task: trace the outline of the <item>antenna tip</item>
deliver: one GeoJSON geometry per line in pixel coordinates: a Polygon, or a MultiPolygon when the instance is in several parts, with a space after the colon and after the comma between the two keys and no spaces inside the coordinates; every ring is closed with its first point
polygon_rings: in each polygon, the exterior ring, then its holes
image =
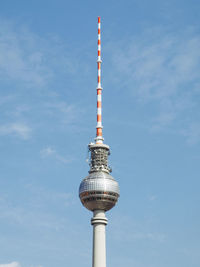
{"type": "Polygon", "coordinates": [[[98,17],[98,23],[100,23],[100,17],[98,17]]]}

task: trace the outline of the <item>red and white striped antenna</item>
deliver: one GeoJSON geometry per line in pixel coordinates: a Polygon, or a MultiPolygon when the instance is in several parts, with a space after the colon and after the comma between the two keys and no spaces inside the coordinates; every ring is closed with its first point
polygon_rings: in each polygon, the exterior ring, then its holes
{"type": "Polygon", "coordinates": [[[103,126],[102,125],[102,96],[101,77],[101,62],[102,64],[101,55],[101,20],[99,16],[98,18],[98,49],[97,68],[98,73],[97,78],[97,114],[97,118],[96,135],[96,139],[95,137],[96,144],[102,144],[104,139],[103,140],[102,130],[103,126]]]}

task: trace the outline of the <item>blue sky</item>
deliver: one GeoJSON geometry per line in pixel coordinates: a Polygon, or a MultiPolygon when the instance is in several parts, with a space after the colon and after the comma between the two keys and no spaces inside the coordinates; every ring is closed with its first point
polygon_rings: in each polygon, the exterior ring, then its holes
{"type": "Polygon", "coordinates": [[[110,164],[113,169],[113,175],[120,184],[121,195],[117,206],[106,215],[109,221],[107,228],[107,266],[112,267],[132,266],[137,267],[200,267],[200,214],[199,210],[200,136],[200,25],[199,20],[200,2],[194,0],[144,1],[64,1],[58,0],[22,1],[2,1],[0,9],[0,163],[1,168],[0,185],[0,267],[24,267],[91,266],[92,248],[92,228],[90,224],[91,213],[81,206],[78,196],[78,188],[81,181],[87,174],[89,167],[87,163],[87,144],[95,138],[96,115],[96,103],[97,15],[102,17],[102,53],[103,119],[105,143],[111,146],[110,164]]]}

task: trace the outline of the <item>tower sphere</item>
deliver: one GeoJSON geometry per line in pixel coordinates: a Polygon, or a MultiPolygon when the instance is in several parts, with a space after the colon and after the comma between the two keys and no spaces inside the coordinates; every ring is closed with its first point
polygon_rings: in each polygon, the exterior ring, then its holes
{"type": "Polygon", "coordinates": [[[102,171],[94,171],[96,172],[91,172],[81,183],[79,189],[79,196],[83,205],[88,209],[92,211],[97,210],[102,210],[107,211],[111,209],[116,203],[118,199],[119,195],[119,187],[117,182],[109,173],[102,171]]]}

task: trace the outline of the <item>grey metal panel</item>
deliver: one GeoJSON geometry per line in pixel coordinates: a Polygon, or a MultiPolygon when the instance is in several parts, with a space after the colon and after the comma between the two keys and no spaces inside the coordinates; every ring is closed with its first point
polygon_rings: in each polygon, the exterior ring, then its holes
{"type": "Polygon", "coordinates": [[[113,177],[110,175],[104,172],[94,172],[92,173],[91,173],[81,182],[79,190],[79,194],[83,193],[81,192],[94,191],[104,191],[117,193],[119,196],[119,187],[117,181],[115,181],[113,177]]]}

